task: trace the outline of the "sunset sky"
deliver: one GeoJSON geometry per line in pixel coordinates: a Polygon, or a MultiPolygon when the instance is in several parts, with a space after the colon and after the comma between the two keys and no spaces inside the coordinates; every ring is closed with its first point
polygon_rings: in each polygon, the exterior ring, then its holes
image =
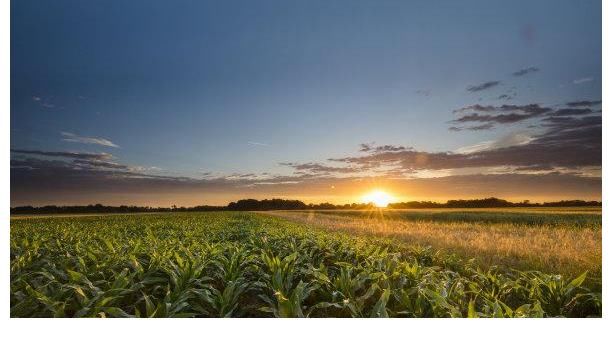
{"type": "Polygon", "coordinates": [[[496,197],[519,200],[601,199],[601,3],[597,1],[64,1],[12,1],[11,6],[11,205],[78,204],[217,205],[241,198],[297,198],[309,202],[359,202],[362,195],[374,189],[385,190],[399,200],[437,200],[496,197]]]}

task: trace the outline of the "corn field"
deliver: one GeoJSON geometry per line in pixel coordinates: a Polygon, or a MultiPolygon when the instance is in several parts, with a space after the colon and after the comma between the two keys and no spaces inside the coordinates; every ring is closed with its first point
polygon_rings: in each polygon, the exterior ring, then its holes
{"type": "Polygon", "coordinates": [[[573,276],[563,276],[533,271],[519,271],[503,267],[479,268],[471,261],[438,252],[429,247],[410,246],[387,239],[318,230],[308,226],[267,215],[235,212],[212,212],[208,213],[170,213],[166,214],[28,218],[11,220],[10,247],[10,317],[505,317],[601,317],[601,293],[584,285],[588,272],[573,276]]]}

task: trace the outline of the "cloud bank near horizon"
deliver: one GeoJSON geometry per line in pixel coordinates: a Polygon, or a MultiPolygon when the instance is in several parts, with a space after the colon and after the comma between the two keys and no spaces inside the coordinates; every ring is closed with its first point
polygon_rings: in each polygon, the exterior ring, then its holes
{"type": "Polygon", "coordinates": [[[361,144],[356,155],[328,159],[317,162],[279,162],[278,166],[292,170],[291,174],[245,173],[194,175],[162,175],[150,168],[125,164],[110,153],[77,152],[11,149],[11,200],[13,205],[76,202],[76,197],[91,203],[111,197],[129,204],[129,198],[117,199],[117,195],[148,196],[152,204],[155,196],[192,196],[194,202],[188,204],[204,204],[208,198],[220,203],[224,198],[261,197],[275,196],[340,201],[354,201],[367,189],[383,186],[397,195],[422,199],[434,199],[493,196],[505,198],[534,198],[541,199],[576,198],[601,199],[602,126],[601,111],[596,109],[602,101],[572,101],[560,108],[545,107],[538,104],[493,106],[477,104],[456,109],[452,113],[455,117],[450,123],[455,124],[458,130],[478,130],[479,125],[470,127],[470,123],[477,122],[493,127],[504,124],[517,125],[528,119],[532,124],[530,129],[511,133],[499,139],[482,142],[453,151],[439,152],[421,151],[405,145],[378,145],[374,142],[361,144]]]}

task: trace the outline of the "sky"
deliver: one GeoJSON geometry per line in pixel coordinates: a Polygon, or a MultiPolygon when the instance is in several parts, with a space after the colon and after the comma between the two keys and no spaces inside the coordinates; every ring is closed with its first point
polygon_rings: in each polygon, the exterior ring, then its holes
{"type": "Polygon", "coordinates": [[[494,196],[514,200],[601,199],[601,1],[189,1],[20,1],[11,3],[11,205],[81,204],[196,205],[221,205],[240,198],[297,198],[308,202],[359,203],[361,196],[374,189],[386,190],[398,200],[437,200],[494,196]]]}

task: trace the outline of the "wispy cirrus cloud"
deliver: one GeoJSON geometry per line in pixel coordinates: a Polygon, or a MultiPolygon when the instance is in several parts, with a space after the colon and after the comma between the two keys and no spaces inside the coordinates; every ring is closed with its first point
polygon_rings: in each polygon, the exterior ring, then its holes
{"type": "Polygon", "coordinates": [[[525,145],[532,141],[534,139],[531,136],[520,132],[515,132],[517,133],[512,133],[495,140],[486,141],[478,143],[474,145],[462,147],[456,150],[455,153],[466,154],[470,154],[494,149],[525,145]]]}
{"type": "Polygon", "coordinates": [[[270,146],[269,144],[265,143],[252,141],[248,141],[247,144],[254,146],[261,146],[266,147],[270,146]]]}
{"type": "Polygon", "coordinates": [[[119,148],[119,146],[111,141],[107,139],[99,137],[91,137],[81,136],[73,133],[67,132],[60,132],[63,137],[62,141],[70,142],[88,144],[93,144],[115,148],[119,148]]]}
{"type": "Polygon", "coordinates": [[[38,96],[32,96],[32,100],[36,102],[42,107],[52,109],[50,108],[54,108],[57,106],[55,104],[51,102],[49,97],[45,98],[38,96]]]}
{"type": "Polygon", "coordinates": [[[573,80],[573,84],[578,85],[590,82],[591,82],[595,79],[592,77],[584,77],[582,78],[581,78],[573,80]]]}

